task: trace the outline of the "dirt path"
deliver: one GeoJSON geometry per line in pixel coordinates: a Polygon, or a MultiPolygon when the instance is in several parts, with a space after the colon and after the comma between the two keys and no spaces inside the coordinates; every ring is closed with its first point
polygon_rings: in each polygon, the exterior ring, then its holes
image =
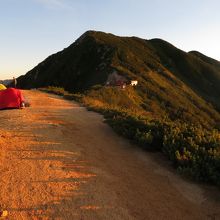
{"type": "Polygon", "coordinates": [[[0,120],[1,124],[0,133],[0,204],[9,211],[9,220],[37,219],[60,219],[79,220],[83,219],[106,220],[118,220],[179,219],[199,219],[220,219],[220,193],[213,187],[199,186],[185,181],[175,174],[161,154],[151,154],[142,151],[114,133],[103,121],[102,116],[87,110],[72,102],[66,101],[56,96],[45,94],[38,91],[24,91],[25,96],[32,102],[32,107],[21,110],[8,110],[0,111],[0,120]]]}

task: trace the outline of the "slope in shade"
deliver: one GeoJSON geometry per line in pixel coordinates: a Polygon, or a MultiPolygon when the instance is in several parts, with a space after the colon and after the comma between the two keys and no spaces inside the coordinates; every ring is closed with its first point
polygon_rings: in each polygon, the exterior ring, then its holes
{"type": "Polygon", "coordinates": [[[219,111],[220,107],[220,63],[203,55],[193,52],[187,53],[160,39],[147,40],[134,37],[119,37],[112,34],[107,34],[102,32],[88,31],[66,49],[50,56],[26,74],[18,78],[18,85],[22,88],[35,88],[51,86],[63,87],[66,90],[72,92],[83,92],[98,84],[105,85],[109,75],[116,71],[120,75],[124,77],[128,82],[133,79],[138,80],[138,86],[135,91],[135,96],[141,100],[140,104],[145,110],[149,111],[158,116],[164,115],[174,119],[181,118],[185,120],[191,119],[195,122],[203,120],[213,124],[220,121],[219,111]]]}

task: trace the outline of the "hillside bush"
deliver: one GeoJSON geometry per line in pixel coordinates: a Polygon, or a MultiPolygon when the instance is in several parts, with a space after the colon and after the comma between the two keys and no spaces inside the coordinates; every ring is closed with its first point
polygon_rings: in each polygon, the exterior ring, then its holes
{"type": "Polygon", "coordinates": [[[99,112],[103,114],[108,124],[119,134],[129,139],[144,149],[151,151],[162,151],[171,160],[178,171],[180,173],[196,180],[213,184],[220,186],[220,131],[211,128],[209,129],[204,128],[202,125],[185,122],[181,120],[172,121],[168,117],[160,118],[154,118],[150,116],[141,114],[141,111],[130,111],[129,108],[122,108],[116,105],[110,105],[104,101],[107,96],[100,95],[100,96],[95,93],[89,93],[88,91],[86,95],[78,94],[67,94],[63,89],[50,87],[51,88],[44,89],[44,91],[52,92],[59,95],[70,96],[75,100],[79,101],[91,109],[99,112]],[[103,105],[96,105],[99,101],[103,105]]]}

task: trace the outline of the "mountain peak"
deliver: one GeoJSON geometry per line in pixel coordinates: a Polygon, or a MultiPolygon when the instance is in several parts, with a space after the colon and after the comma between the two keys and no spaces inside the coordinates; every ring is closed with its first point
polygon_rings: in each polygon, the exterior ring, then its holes
{"type": "Polygon", "coordinates": [[[161,39],[155,39],[147,40],[136,37],[121,37],[100,31],[88,30],[71,45],[62,51],[49,57],[25,75],[18,78],[18,85],[22,88],[34,88],[50,86],[57,86],[62,87],[68,91],[78,92],[82,92],[89,89],[95,85],[105,85],[110,74],[116,72],[119,76],[128,80],[134,79],[138,80],[137,92],[145,106],[156,114],[165,114],[178,115],[178,112],[188,112],[185,116],[187,119],[187,114],[194,114],[196,119],[196,111],[203,111],[203,117],[210,121],[211,123],[219,117],[217,112],[207,102],[211,103],[216,108],[220,109],[220,104],[219,100],[220,92],[220,63],[198,52],[191,52],[187,53],[177,48],[168,42],[161,39]],[[155,108],[150,105],[158,106],[155,108]],[[209,119],[211,117],[216,119],[209,119]]]}

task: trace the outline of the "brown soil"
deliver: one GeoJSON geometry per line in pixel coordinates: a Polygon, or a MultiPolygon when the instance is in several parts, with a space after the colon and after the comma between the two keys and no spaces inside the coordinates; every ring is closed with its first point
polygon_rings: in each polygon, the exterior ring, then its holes
{"type": "Polygon", "coordinates": [[[32,103],[31,107],[20,110],[8,110],[0,111],[1,126],[0,131],[0,174],[1,178],[0,185],[0,205],[9,212],[8,220],[39,219],[61,219],[78,220],[83,219],[106,220],[119,220],[178,219],[199,219],[220,219],[220,192],[214,187],[200,185],[187,181],[178,176],[161,154],[155,154],[144,152],[124,139],[115,134],[103,121],[103,117],[97,113],[91,112],[73,102],[67,101],[56,96],[34,91],[24,91],[25,96],[32,103]]]}

